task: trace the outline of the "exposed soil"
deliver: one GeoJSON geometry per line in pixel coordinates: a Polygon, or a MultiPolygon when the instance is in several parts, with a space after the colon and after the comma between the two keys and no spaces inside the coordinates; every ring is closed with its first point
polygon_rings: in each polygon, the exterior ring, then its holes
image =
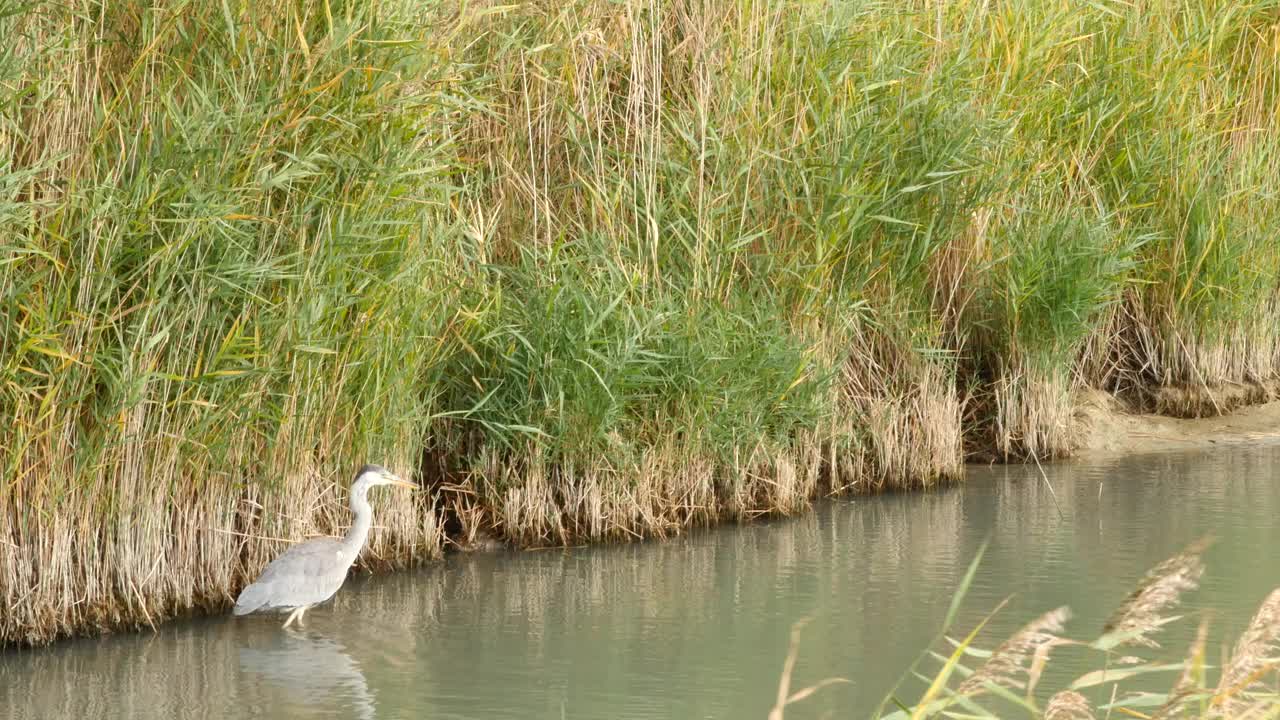
{"type": "Polygon", "coordinates": [[[1083,391],[1077,416],[1080,420],[1079,448],[1074,455],[1081,458],[1113,454],[1128,454],[1208,447],[1220,444],[1247,443],[1263,440],[1280,440],[1280,399],[1240,408],[1213,417],[1181,418],[1134,411],[1119,399],[1101,391],[1083,391]]]}

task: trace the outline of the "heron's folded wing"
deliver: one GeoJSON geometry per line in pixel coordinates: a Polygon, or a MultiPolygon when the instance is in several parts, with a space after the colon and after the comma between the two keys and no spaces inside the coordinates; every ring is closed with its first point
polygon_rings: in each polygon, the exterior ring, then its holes
{"type": "Polygon", "coordinates": [[[244,589],[237,600],[234,613],[245,614],[256,610],[300,606],[322,602],[332,596],[342,584],[353,559],[345,556],[339,541],[329,538],[321,538],[294,545],[270,563],[256,581],[244,589]]]}

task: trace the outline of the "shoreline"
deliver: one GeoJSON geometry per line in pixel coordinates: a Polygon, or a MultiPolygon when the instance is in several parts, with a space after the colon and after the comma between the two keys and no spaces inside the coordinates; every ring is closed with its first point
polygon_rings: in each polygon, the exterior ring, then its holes
{"type": "MultiPolygon", "coordinates": [[[[1280,441],[1280,399],[1239,407],[1214,417],[1181,418],[1134,410],[1122,400],[1106,392],[1086,388],[1076,395],[1077,445],[1070,455],[1051,461],[1068,463],[1116,457],[1196,450],[1261,441],[1280,441]]],[[[174,620],[217,616],[219,612],[202,611],[200,602],[147,624],[124,622],[113,627],[95,626],[82,627],[79,632],[60,632],[42,642],[30,643],[0,643],[3,648],[33,649],[84,638],[157,629],[174,620]]],[[[547,550],[545,546],[527,547],[484,529],[478,529],[469,540],[462,536],[441,536],[440,554],[432,559],[440,562],[449,556],[484,555],[496,553],[547,550]]],[[[405,558],[382,556],[376,560],[362,559],[355,572],[362,575],[379,575],[422,564],[405,558]]],[[[660,541],[685,534],[695,528],[721,526],[735,521],[733,516],[725,516],[708,523],[686,525],[667,535],[645,538],[660,541]]],[[[848,494],[867,495],[856,492],[816,496],[794,514],[810,512],[818,501],[848,494]]],[[[611,543],[604,539],[569,544],[565,547],[611,543]]],[[[930,488],[896,488],[895,492],[929,492],[930,488]]],[[[963,483],[968,470],[962,470],[961,478],[947,486],[963,483]]],[[[1010,460],[994,464],[1026,464],[1026,461],[1010,460]]],[[[970,461],[964,467],[976,464],[970,461]]]]}
{"type": "Polygon", "coordinates": [[[1257,441],[1280,441],[1280,400],[1274,399],[1260,404],[1241,406],[1217,416],[1193,418],[1182,418],[1137,411],[1127,407],[1123,401],[1107,393],[1091,390],[1081,394],[1076,415],[1080,430],[1079,445],[1065,461],[1207,448],[1257,441]]]}

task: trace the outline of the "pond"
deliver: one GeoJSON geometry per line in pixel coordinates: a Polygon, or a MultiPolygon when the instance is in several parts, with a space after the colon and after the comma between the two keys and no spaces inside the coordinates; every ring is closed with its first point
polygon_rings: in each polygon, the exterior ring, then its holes
{"type": "MultiPolygon", "coordinates": [[[[985,540],[989,546],[959,616],[957,630],[965,632],[1007,597],[1013,597],[979,639],[989,649],[1033,617],[1062,604],[1073,610],[1066,635],[1090,641],[1147,569],[1207,533],[1216,536],[1201,589],[1187,596],[1179,612],[1190,616],[1158,636],[1167,657],[1180,658],[1204,608],[1211,608],[1215,642],[1232,642],[1266,594],[1280,583],[1280,564],[1272,554],[1280,540],[1280,445],[1235,445],[1211,450],[1078,461],[1037,466],[973,466],[964,485],[945,491],[829,501],[800,517],[709,529],[667,542],[484,554],[458,554],[414,572],[352,579],[332,603],[309,612],[302,632],[281,632],[276,616],[202,618],[165,624],[155,631],[63,642],[48,648],[0,652],[0,715],[13,718],[86,717],[175,718],[764,718],[773,702],[793,622],[806,617],[793,688],[834,676],[847,679],[788,709],[787,718],[867,717],[919,655],[930,646],[969,565],[985,540]]],[[[1042,684],[1051,689],[1096,666],[1071,648],[1059,648],[1042,684]]],[[[919,685],[910,685],[903,698],[919,697],[919,685]]]]}

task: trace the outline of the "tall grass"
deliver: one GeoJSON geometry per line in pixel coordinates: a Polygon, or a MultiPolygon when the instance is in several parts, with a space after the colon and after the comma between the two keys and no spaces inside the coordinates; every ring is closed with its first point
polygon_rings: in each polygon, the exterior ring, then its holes
{"type": "Polygon", "coordinates": [[[439,549],[442,533],[493,531],[524,544],[668,534],[693,523],[801,509],[815,494],[928,486],[958,477],[967,445],[1008,457],[1064,455],[1074,447],[1074,391],[1087,383],[1184,415],[1228,410],[1219,388],[1243,383],[1258,400],[1276,378],[1280,216],[1275,193],[1276,3],[1170,2],[1145,5],[1018,0],[1008,3],[607,2],[531,3],[75,2],[0,5],[0,352],[5,477],[0,506],[0,639],[40,641],[72,630],[152,620],[197,605],[217,607],[286,540],[341,528],[341,483],[366,458],[422,473],[434,492],[424,504],[387,500],[368,560],[396,561],[439,549]]]}
{"type": "MultiPolygon", "coordinates": [[[[445,237],[424,207],[444,202],[447,177],[430,169],[442,146],[430,115],[441,103],[428,84],[439,70],[434,58],[417,50],[425,20],[404,8],[327,5],[300,16],[294,9],[256,4],[230,16],[211,4],[81,3],[35,5],[5,17],[5,185],[17,202],[2,247],[4,312],[0,332],[5,489],[0,495],[0,566],[6,609],[0,624],[4,639],[39,640],[73,629],[152,620],[193,605],[217,606],[286,539],[333,530],[346,519],[333,483],[369,455],[411,470],[426,427],[432,343],[452,313],[445,237]]],[[[415,545],[437,546],[434,517],[404,502],[381,509],[373,556],[404,559],[415,545]]]]}

